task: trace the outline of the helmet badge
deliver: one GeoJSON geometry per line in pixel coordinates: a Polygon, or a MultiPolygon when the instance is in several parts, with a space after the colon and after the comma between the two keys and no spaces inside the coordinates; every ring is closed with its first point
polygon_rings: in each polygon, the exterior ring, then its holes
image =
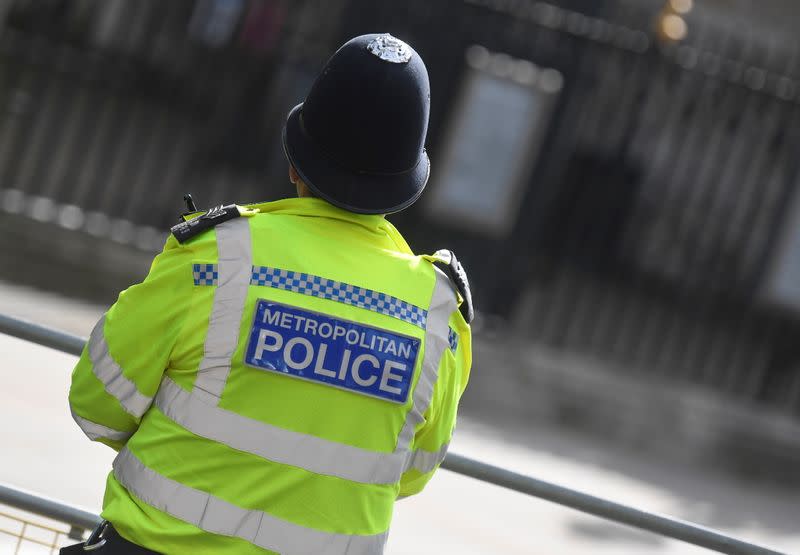
{"type": "Polygon", "coordinates": [[[393,63],[406,63],[411,59],[413,52],[409,45],[393,36],[387,33],[375,37],[368,45],[367,49],[374,55],[385,61],[393,63]]]}

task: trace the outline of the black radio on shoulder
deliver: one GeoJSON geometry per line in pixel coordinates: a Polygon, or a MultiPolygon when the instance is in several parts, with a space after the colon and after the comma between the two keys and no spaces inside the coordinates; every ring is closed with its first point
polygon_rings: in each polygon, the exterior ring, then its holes
{"type": "Polygon", "coordinates": [[[209,210],[200,216],[187,221],[182,221],[171,228],[171,232],[179,243],[183,243],[206,230],[227,221],[241,216],[239,208],[234,204],[224,206],[220,205],[209,210]]]}
{"type": "Polygon", "coordinates": [[[446,249],[442,249],[435,254],[442,256],[437,262],[444,264],[443,269],[458,290],[461,296],[463,301],[459,309],[467,324],[472,322],[474,318],[474,311],[471,291],[466,272],[453,251],[446,249]]]}

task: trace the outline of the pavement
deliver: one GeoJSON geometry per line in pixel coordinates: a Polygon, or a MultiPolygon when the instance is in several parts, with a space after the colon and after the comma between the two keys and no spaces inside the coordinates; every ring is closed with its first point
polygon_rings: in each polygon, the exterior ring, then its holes
{"type": "MultiPolygon", "coordinates": [[[[696,522],[789,553],[800,554],[800,491],[771,482],[760,482],[707,468],[679,465],[633,450],[620,448],[601,436],[591,437],[533,422],[499,427],[463,414],[452,447],[452,451],[622,503],[696,522]]],[[[458,553],[464,555],[509,554],[690,555],[709,551],[612,523],[559,506],[442,470],[420,495],[398,502],[387,550],[388,555],[458,553]]],[[[70,372],[76,358],[0,334],[0,423],[0,481],[99,512],[106,477],[114,453],[104,446],[88,442],[71,420],[66,399],[70,372]]],[[[104,308],[46,293],[0,282],[0,312],[20,316],[86,336],[104,308]]],[[[0,533],[0,553],[12,553],[16,541],[0,533]]],[[[26,543],[20,553],[47,553],[26,543]]],[[[0,512],[20,513],[0,506],[0,512]]],[[[0,529],[9,526],[0,516],[0,529]]]]}

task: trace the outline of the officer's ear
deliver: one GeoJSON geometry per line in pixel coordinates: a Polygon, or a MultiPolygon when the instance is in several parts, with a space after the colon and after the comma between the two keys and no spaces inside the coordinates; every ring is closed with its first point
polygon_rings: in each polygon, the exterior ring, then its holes
{"type": "Polygon", "coordinates": [[[289,164],[288,169],[289,167],[289,171],[288,173],[290,182],[295,185],[297,185],[297,183],[300,179],[299,175],[292,164],[289,164]]]}
{"type": "Polygon", "coordinates": [[[302,180],[292,164],[289,164],[289,179],[291,183],[295,186],[298,198],[299,197],[301,198],[307,195],[303,194],[308,190],[302,180]]]}
{"type": "Polygon", "coordinates": [[[289,164],[289,178],[291,182],[295,185],[298,197],[303,198],[315,198],[316,196],[312,190],[306,185],[295,169],[293,165],[289,164]]]}

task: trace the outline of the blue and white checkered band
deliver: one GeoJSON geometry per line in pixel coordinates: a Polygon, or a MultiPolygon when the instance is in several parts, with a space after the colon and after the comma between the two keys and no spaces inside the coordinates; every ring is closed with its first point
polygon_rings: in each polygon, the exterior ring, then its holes
{"type": "Polygon", "coordinates": [[[193,273],[194,285],[217,285],[218,279],[218,268],[216,264],[193,264],[193,273]]]}
{"type": "Polygon", "coordinates": [[[449,334],[448,336],[450,348],[453,353],[455,353],[457,349],[458,341],[458,334],[451,328],[449,328],[449,334]]]}
{"type": "Polygon", "coordinates": [[[253,266],[251,285],[267,286],[331,300],[355,306],[393,317],[425,329],[427,315],[427,310],[383,293],[352,285],[304,273],[259,266],[253,266]]]}
{"type": "MultiPolygon", "coordinates": [[[[250,285],[266,286],[331,300],[377,312],[412,324],[424,329],[426,325],[427,310],[386,294],[368,289],[304,273],[253,265],[250,285]]],[[[218,267],[214,264],[193,264],[194,285],[214,286],[218,284],[218,267]]]]}

